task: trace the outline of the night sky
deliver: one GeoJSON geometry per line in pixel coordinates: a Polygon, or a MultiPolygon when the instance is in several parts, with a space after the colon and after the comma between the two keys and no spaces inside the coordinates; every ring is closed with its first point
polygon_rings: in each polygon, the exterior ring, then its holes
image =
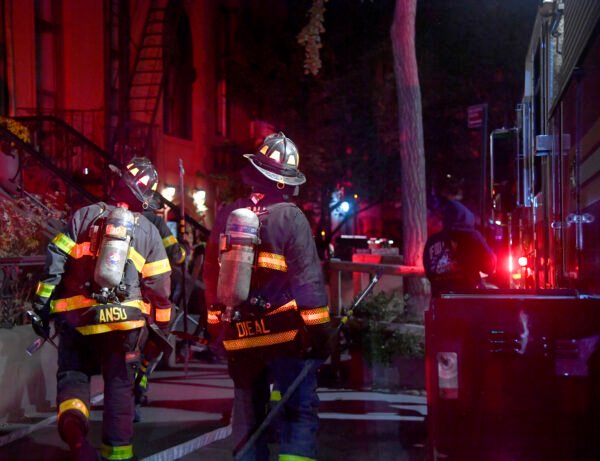
{"type": "MultiPolygon", "coordinates": [[[[254,0],[242,3],[244,21],[240,25],[235,42],[237,47],[231,62],[234,95],[255,118],[269,121],[295,139],[305,154],[301,168],[307,175],[312,186],[301,191],[301,198],[316,202],[340,184],[369,201],[383,200],[400,202],[397,108],[390,36],[395,0],[329,0],[326,5],[321,53],[322,67],[316,76],[303,74],[304,48],[297,43],[296,36],[308,21],[307,13],[312,1],[254,0]]],[[[516,106],[522,94],[523,65],[537,9],[537,0],[428,0],[418,2],[416,43],[423,107],[423,122],[429,186],[443,172],[459,173],[466,178],[466,203],[476,212],[479,191],[481,131],[466,128],[467,106],[485,103],[490,107],[490,129],[514,125],[516,106]]]]}

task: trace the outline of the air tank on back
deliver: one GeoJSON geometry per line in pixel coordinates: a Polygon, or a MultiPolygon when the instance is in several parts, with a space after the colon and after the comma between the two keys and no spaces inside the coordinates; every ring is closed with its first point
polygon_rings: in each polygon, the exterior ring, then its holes
{"type": "Polygon", "coordinates": [[[120,204],[112,210],[107,217],[101,244],[94,272],[94,281],[102,288],[111,289],[118,286],[121,282],[125,264],[127,260],[130,243],[132,237],[134,224],[134,217],[131,211],[127,209],[125,204],[120,204]]]}
{"type": "Polygon", "coordinates": [[[259,217],[252,211],[245,208],[240,208],[232,211],[227,220],[225,233],[220,235],[220,268],[217,289],[217,298],[219,302],[228,307],[235,307],[248,299],[254,259],[255,248],[259,242],[258,232],[259,228],[259,217]]]}

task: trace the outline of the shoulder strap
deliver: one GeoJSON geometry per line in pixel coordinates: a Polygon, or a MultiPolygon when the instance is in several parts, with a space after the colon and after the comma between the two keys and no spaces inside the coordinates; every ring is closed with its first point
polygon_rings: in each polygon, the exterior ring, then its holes
{"type": "Polygon", "coordinates": [[[95,256],[101,243],[101,235],[104,224],[102,221],[109,213],[109,207],[106,203],[102,202],[98,202],[96,205],[100,208],[99,212],[92,220],[88,228],[90,243],[90,252],[95,256]],[[101,221],[99,224],[98,221],[101,221]]]}

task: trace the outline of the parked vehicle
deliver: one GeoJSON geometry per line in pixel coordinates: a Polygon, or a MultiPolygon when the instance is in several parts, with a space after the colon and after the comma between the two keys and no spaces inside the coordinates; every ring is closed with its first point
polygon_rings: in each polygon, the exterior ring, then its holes
{"type": "Polygon", "coordinates": [[[525,459],[530,460],[590,460],[599,458],[597,444],[600,415],[600,345],[600,104],[600,4],[592,0],[545,0],[539,10],[526,58],[523,100],[518,104],[518,126],[491,131],[486,166],[483,231],[498,254],[498,271],[495,282],[501,289],[462,293],[448,293],[435,300],[426,315],[426,354],[430,459],[471,460],[525,459]]]}

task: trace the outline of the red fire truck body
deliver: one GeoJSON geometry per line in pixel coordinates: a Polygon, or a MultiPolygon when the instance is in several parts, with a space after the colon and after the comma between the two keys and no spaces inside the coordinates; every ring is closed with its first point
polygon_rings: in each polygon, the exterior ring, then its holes
{"type": "Polygon", "coordinates": [[[491,131],[486,170],[487,191],[483,232],[495,240],[499,259],[500,289],[446,294],[434,300],[426,314],[426,365],[427,371],[429,451],[431,460],[600,460],[600,268],[600,2],[593,0],[542,1],[526,59],[524,97],[518,107],[518,127],[491,131]],[[499,149],[502,142],[515,148],[499,149]]]}

